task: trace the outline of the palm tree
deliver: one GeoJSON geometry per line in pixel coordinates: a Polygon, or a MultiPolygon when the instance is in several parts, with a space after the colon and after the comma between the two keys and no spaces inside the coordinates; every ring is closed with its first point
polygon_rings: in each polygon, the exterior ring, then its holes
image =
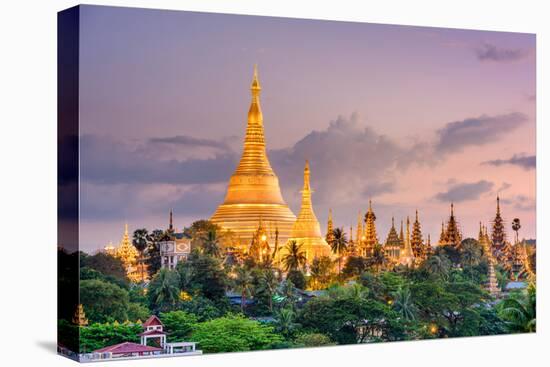
{"type": "Polygon", "coordinates": [[[179,287],[180,280],[178,272],[164,268],[163,268],[154,276],[148,287],[149,295],[150,298],[157,307],[162,310],[167,310],[175,306],[179,299],[180,288],[179,287]]]}
{"type": "Polygon", "coordinates": [[[244,313],[244,309],[247,296],[250,296],[253,285],[253,279],[249,270],[244,267],[239,267],[236,272],[236,277],[234,281],[235,287],[235,291],[241,294],[241,312],[244,313]]]}
{"type": "Polygon", "coordinates": [[[210,229],[208,232],[200,237],[204,254],[209,255],[215,257],[220,257],[220,243],[219,238],[215,229],[210,229]]]}
{"type": "Polygon", "coordinates": [[[417,309],[411,299],[411,294],[409,288],[400,288],[392,294],[393,300],[393,306],[394,310],[401,314],[404,319],[409,321],[413,321],[416,319],[416,315],[417,309]]]}
{"type": "Polygon", "coordinates": [[[516,241],[514,242],[518,243],[519,241],[519,229],[521,228],[520,219],[518,218],[514,218],[512,222],[512,228],[516,233],[516,241]]]}
{"type": "Polygon", "coordinates": [[[331,245],[332,252],[336,254],[338,258],[338,275],[341,276],[341,262],[343,253],[346,251],[348,245],[348,241],[345,233],[342,228],[335,228],[333,231],[333,236],[334,238],[331,245]]]}
{"type": "Polygon", "coordinates": [[[302,244],[298,244],[294,239],[288,242],[285,248],[287,253],[283,256],[282,261],[283,262],[285,271],[292,271],[297,270],[304,267],[306,263],[307,259],[304,251],[302,251],[302,244]]]}
{"type": "Polygon", "coordinates": [[[287,308],[283,308],[277,313],[276,322],[276,327],[277,331],[287,338],[291,336],[295,329],[297,325],[294,321],[295,314],[291,309],[287,308]]]}
{"type": "Polygon", "coordinates": [[[520,298],[511,297],[504,300],[500,305],[501,309],[500,310],[502,316],[506,321],[511,332],[536,332],[536,288],[534,284],[530,284],[527,290],[527,294],[525,294],[520,298]]]}
{"type": "Polygon", "coordinates": [[[274,273],[271,269],[265,269],[262,273],[259,279],[259,284],[256,292],[263,293],[268,296],[269,302],[269,308],[270,312],[273,312],[273,297],[276,291],[278,285],[278,281],[274,273]]]}
{"type": "Polygon", "coordinates": [[[368,261],[370,265],[375,267],[377,273],[380,272],[380,269],[386,266],[388,262],[388,261],[385,255],[385,252],[381,244],[376,244],[373,249],[373,251],[372,255],[368,261]]]}
{"type": "Polygon", "coordinates": [[[426,268],[429,272],[433,274],[441,277],[446,280],[450,269],[450,262],[446,256],[441,254],[442,255],[434,255],[429,258],[425,264],[426,268]]]}
{"type": "Polygon", "coordinates": [[[136,248],[139,253],[139,257],[138,262],[142,265],[140,266],[141,278],[143,282],[145,280],[143,271],[144,269],[143,265],[144,251],[148,248],[149,244],[149,235],[147,229],[142,228],[134,231],[132,241],[133,246],[136,248]]]}

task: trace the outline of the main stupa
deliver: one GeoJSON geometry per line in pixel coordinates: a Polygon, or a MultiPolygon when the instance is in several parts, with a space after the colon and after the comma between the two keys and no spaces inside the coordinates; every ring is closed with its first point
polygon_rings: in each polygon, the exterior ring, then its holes
{"type": "Polygon", "coordinates": [[[278,244],[284,244],[290,236],[296,217],[286,204],[282,196],[278,179],[271,166],[267,157],[264,133],[263,120],[260,104],[260,98],[261,87],[258,79],[257,68],[255,67],[251,90],[252,98],[248,114],[248,120],[243,151],[240,162],[230,179],[224,202],[217,209],[211,218],[211,221],[234,233],[241,245],[249,245],[261,220],[267,227],[274,240],[278,231],[278,244]]]}

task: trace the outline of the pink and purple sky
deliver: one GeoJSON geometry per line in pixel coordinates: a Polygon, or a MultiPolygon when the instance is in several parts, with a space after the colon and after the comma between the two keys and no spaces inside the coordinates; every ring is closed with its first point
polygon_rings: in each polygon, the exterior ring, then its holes
{"type": "Polygon", "coordinates": [[[373,201],[380,241],[385,241],[393,214],[398,222],[418,209],[425,237],[429,232],[436,243],[442,221],[448,217],[451,200],[465,237],[476,237],[480,220],[488,224],[494,215],[496,194],[500,194],[502,210],[511,237],[510,221],[517,216],[522,222],[520,237],[535,239],[535,35],[512,33],[370,24],[106,7],[82,6],[80,35],[81,245],[86,252],[101,248],[109,241],[119,242],[126,220],[131,228],[166,228],[169,208],[173,208],[178,230],[197,219],[209,217],[223,200],[227,183],[239,159],[250,98],[249,89],[253,65],[257,63],[263,89],[261,97],[269,159],[279,178],[285,200],[294,212],[298,213],[304,160],[310,159],[314,208],[324,230],[329,207],[337,226],[356,226],[358,212],[367,210],[369,198],[373,201]]]}

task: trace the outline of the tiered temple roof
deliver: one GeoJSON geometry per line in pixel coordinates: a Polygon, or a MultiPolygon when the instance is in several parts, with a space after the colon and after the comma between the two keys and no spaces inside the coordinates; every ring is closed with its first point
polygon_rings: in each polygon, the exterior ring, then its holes
{"type": "Polygon", "coordinates": [[[449,219],[446,228],[442,227],[442,231],[440,239],[439,245],[451,245],[455,247],[459,247],[461,243],[462,239],[462,235],[460,231],[459,226],[454,214],[454,205],[455,204],[451,203],[451,211],[449,219]]]}
{"type": "Polygon", "coordinates": [[[497,195],[497,205],[495,217],[492,223],[492,232],[491,237],[493,249],[495,251],[502,251],[504,246],[506,245],[506,237],[504,221],[501,215],[500,206],[500,199],[497,195]]]}
{"type": "Polygon", "coordinates": [[[418,210],[416,210],[415,216],[415,220],[413,224],[413,229],[412,234],[411,245],[414,255],[416,259],[425,259],[424,245],[422,236],[421,227],[418,216],[418,210]]]}
{"type": "Polygon", "coordinates": [[[378,240],[377,236],[375,223],[376,217],[372,208],[372,203],[369,199],[369,208],[365,216],[364,242],[362,240],[362,254],[367,257],[371,254],[374,247],[378,244],[378,240]]]}
{"type": "Polygon", "coordinates": [[[408,216],[407,215],[406,226],[406,234],[404,246],[403,251],[401,251],[400,256],[399,262],[404,265],[413,265],[414,263],[415,258],[414,257],[414,253],[411,245],[410,228],[410,221],[408,216]]]}
{"type": "Polygon", "coordinates": [[[384,245],[384,249],[386,254],[392,262],[397,262],[399,259],[401,249],[403,246],[403,241],[399,237],[396,230],[394,221],[394,217],[392,217],[392,225],[391,227],[384,245]]]}

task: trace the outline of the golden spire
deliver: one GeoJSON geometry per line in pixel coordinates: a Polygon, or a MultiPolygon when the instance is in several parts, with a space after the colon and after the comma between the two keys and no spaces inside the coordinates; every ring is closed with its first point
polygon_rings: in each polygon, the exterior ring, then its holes
{"type": "Polygon", "coordinates": [[[304,171],[304,183],[302,191],[301,189],[302,197],[301,208],[295,223],[294,223],[291,234],[291,239],[303,244],[308,261],[317,256],[323,256],[330,253],[330,249],[325,239],[322,235],[319,222],[313,210],[311,198],[312,191],[310,184],[310,173],[309,162],[306,160],[304,171]]]}
{"type": "Polygon", "coordinates": [[[403,252],[401,252],[400,257],[401,257],[400,262],[407,265],[412,265],[414,260],[414,254],[411,246],[410,233],[410,221],[408,216],[407,215],[406,226],[406,231],[405,244],[403,252]]]}
{"type": "Polygon", "coordinates": [[[73,317],[72,320],[73,324],[77,325],[78,326],[87,326],[88,324],[88,320],[86,317],[83,306],[82,304],[78,304],[73,317]]]}
{"type": "Polygon", "coordinates": [[[362,218],[362,214],[360,210],[358,213],[358,219],[356,233],[356,242],[359,247],[363,239],[364,234],[363,227],[362,218]]]}
{"type": "Polygon", "coordinates": [[[325,238],[327,243],[330,244],[331,244],[334,239],[334,236],[333,229],[334,231],[333,224],[332,209],[329,209],[329,212],[327,224],[327,232],[325,238]]]}
{"type": "Polygon", "coordinates": [[[251,99],[242,155],[239,163],[229,182],[224,202],[216,210],[210,220],[225,230],[231,230],[239,239],[239,245],[248,245],[254,236],[257,225],[258,216],[263,214],[263,219],[269,222],[276,222],[279,228],[279,238],[282,243],[286,242],[290,236],[296,217],[288,207],[283,198],[279,185],[279,181],[270,164],[267,156],[262,114],[260,104],[260,95],[261,89],[256,66],[251,85],[251,99]]]}

